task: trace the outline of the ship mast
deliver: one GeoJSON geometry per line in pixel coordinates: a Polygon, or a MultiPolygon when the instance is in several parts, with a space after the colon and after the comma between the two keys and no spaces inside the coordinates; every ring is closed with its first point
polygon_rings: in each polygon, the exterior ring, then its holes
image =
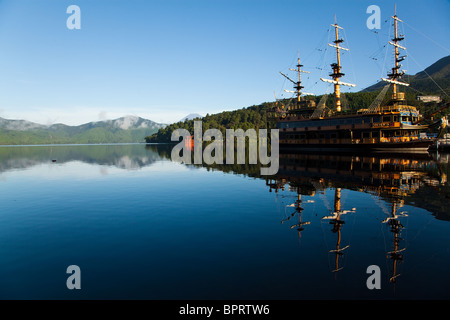
{"type": "Polygon", "coordinates": [[[402,100],[405,98],[397,94],[397,85],[409,86],[409,84],[402,82],[396,80],[399,79],[404,75],[405,71],[399,72],[401,66],[400,62],[404,60],[407,56],[400,56],[400,49],[406,50],[406,48],[398,44],[400,41],[404,40],[404,36],[398,34],[398,21],[403,22],[403,21],[397,18],[396,11],[396,4],[395,7],[395,13],[393,17],[394,21],[394,38],[388,43],[394,46],[394,66],[392,69],[392,73],[388,74],[388,79],[382,77],[382,80],[393,84],[393,93],[392,97],[394,101],[402,100]]]}
{"type": "Polygon", "coordinates": [[[340,85],[355,87],[355,84],[346,83],[339,81],[339,77],[340,78],[346,74],[341,72],[340,54],[340,50],[350,51],[348,49],[340,46],[340,43],[344,42],[344,40],[339,38],[339,33],[338,29],[344,29],[338,25],[335,16],[335,24],[330,25],[335,28],[335,40],[333,41],[334,45],[332,44],[327,44],[330,46],[336,48],[336,52],[337,62],[331,64],[332,70],[334,72],[328,75],[334,79],[332,80],[321,78],[322,81],[332,83],[334,84],[334,89],[336,109],[337,113],[341,111],[341,98],[340,85]]]}
{"type": "Polygon", "coordinates": [[[300,62],[300,58],[298,54],[297,64],[296,67],[298,68],[294,69],[290,68],[289,70],[294,71],[298,73],[298,80],[297,82],[293,80],[286,75],[281,72],[279,73],[282,75],[294,84],[294,89],[297,91],[283,90],[286,92],[294,93],[296,94],[297,102],[301,102],[301,95],[312,95],[312,93],[308,93],[302,92],[300,91],[304,88],[301,84],[301,73],[309,73],[311,72],[301,70],[301,66],[302,68],[303,66],[300,62]]]}

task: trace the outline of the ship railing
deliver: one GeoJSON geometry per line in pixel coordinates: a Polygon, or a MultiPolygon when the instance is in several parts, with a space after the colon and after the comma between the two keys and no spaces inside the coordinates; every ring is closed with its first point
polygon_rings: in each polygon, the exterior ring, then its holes
{"type": "Polygon", "coordinates": [[[395,143],[412,141],[423,140],[431,140],[434,138],[428,136],[424,137],[411,136],[409,137],[383,137],[379,139],[379,142],[384,143],[395,143]]]}
{"type": "Polygon", "coordinates": [[[382,109],[383,112],[392,111],[417,111],[417,109],[416,108],[412,106],[402,105],[399,105],[395,106],[383,106],[382,109]]]}

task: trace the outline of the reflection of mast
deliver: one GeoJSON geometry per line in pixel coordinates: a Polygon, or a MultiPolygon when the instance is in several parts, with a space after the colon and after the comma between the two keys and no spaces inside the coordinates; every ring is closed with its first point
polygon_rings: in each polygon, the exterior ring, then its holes
{"type": "Polygon", "coordinates": [[[298,212],[299,220],[298,224],[294,224],[289,228],[292,229],[297,228],[297,230],[299,234],[299,238],[301,238],[301,231],[305,230],[304,229],[303,227],[304,225],[308,225],[312,222],[308,221],[302,222],[302,218],[301,213],[305,209],[301,207],[302,200],[301,199],[301,194],[299,190],[297,190],[298,193],[298,197],[296,201],[292,204],[287,206],[288,207],[295,207],[295,212],[294,212],[289,216],[285,219],[284,219],[280,222],[283,223],[291,219],[298,212]]]}
{"type": "Polygon", "coordinates": [[[336,266],[335,270],[333,272],[341,271],[344,267],[339,267],[339,258],[345,254],[342,252],[350,246],[348,245],[342,248],[340,247],[341,243],[341,227],[345,222],[342,220],[340,220],[340,216],[348,212],[349,211],[341,211],[341,188],[336,188],[335,190],[334,207],[334,211],[332,216],[328,217],[324,217],[323,219],[331,219],[330,224],[334,225],[333,226],[332,232],[337,233],[338,237],[336,244],[336,249],[328,251],[336,254],[336,258],[335,262],[336,266]]]}
{"type": "Polygon", "coordinates": [[[389,280],[390,282],[394,283],[396,282],[396,278],[400,276],[400,274],[397,274],[397,263],[403,260],[403,256],[402,253],[406,248],[400,249],[399,246],[400,242],[402,239],[400,236],[401,231],[404,227],[399,220],[399,216],[404,216],[403,212],[398,214],[396,212],[397,208],[397,204],[394,202],[392,205],[391,217],[387,218],[382,222],[387,222],[391,227],[390,231],[394,234],[393,245],[393,250],[387,253],[388,257],[393,261],[393,265],[392,276],[389,280]]]}
{"type": "Polygon", "coordinates": [[[302,219],[301,214],[303,209],[301,206],[302,201],[301,199],[301,195],[302,194],[298,193],[298,198],[296,201],[296,212],[298,212],[299,219],[299,223],[294,225],[290,227],[292,229],[297,227],[297,228],[299,235],[299,239],[301,236],[301,231],[305,230],[304,229],[303,226],[305,225],[309,225],[310,223],[309,221],[303,222],[302,223],[302,219]]]}
{"type": "Polygon", "coordinates": [[[341,201],[340,203],[341,195],[341,188],[336,188],[335,190],[335,194],[334,211],[336,214],[336,218],[329,223],[333,224],[333,228],[332,230],[333,232],[338,234],[338,238],[336,244],[336,249],[334,250],[330,250],[330,252],[332,252],[336,254],[336,269],[332,272],[336,272],[342,269],[342,267],[339,267],[339,257],[343,256],[343,250],[344,250],[349,247],[347,246],[343,248],[340,248],[341,236],[341,225],[345,223],[343,220],[340,220],[341,213],[341,201]]]}

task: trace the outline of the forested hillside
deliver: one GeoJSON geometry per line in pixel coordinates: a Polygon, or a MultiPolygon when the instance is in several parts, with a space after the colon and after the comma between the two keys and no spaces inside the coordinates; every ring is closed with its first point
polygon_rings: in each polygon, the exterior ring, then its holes
{"type": "MultiPolygon", "coordinates": [[[[447,95],[450,95],[450,55],[439,60],[424,70],[414,75],[405,75],[401,80],[405,82],[410,83],[410,87],[402,87],[401,90],[405,92],[405,95],[408,105],[416,106],[420,111],[424,115],[437,109],[437,103],[424,103],[417,100],[417,96],[422,95],[438,95],[448,101],[447,95]]],[[[220,129],[225,134],[225,129],[235,129],[240,128],[244,130],[251,128],[268,128],[269,123],[266,118],[266,110],[275,105],[275,102],[266,102],[258,105],[233,111],[228,111],[210,115],[209,114],[202,118],[203,131],[212,128],[220,129]]],[[[386,83],[381,81],[359,92],[351,93],[346,93],[342,95],[343,110],[347,112],[355,112],[359,109],[366,108],[373,102],[386,83]]],[[[146,143],[159,142],[171,142],[171,134],[175,129],[184,128],[193,134],[194,123],[194,119],[174,123],[161,129],[155,134],[146,137],[146,143]]],[[[327,99],[327,106],[333,106],[334,100],[333,95],[329,95],[327,99]]],[[[306,98],[315,100],[317,105],[322,96],[319,96],[311,96],[306,98]]],[[[382,103],[383,104],[389,100],[391,95],[388,91],[382,103]]],[[[444,110],[439,114],[443,115],[448,114],[448,110],[444,110]]]]}

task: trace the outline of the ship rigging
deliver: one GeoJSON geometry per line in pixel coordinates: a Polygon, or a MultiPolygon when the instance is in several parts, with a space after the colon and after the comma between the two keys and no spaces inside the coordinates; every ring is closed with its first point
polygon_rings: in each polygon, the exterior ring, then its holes
{"type": "MultiPolygon", "coordinates": [[[[336,22],[330,25],[334,28],[334,41],[327,44],[336,50],[336,61],[331,64],[332,71],[329,75],[332,79],[320,78],[323,82],[334,84],[334,107],[330,108],[326,105],[327,95],[323,95],[318,104],[311,98],[312,94],[303,92],[301,74],[305,72],[298,56],[296,69],[289,69],[298,73],[298,80],[294,81],[287,74],[279,73],[294,84],[294,91],[284,90],[295,94],[295,99],[286,103],[278,104],[268,111],[268,117],[276,121],[276,126],[280,131],[280,149],[300,149],[305,148],[311,150],[341,151],[350,150],[404,152],[426,152],[436,139],[426,136],[425,131],[430,128],[430,124],[424,124],[424,117],[415,106],[408,105],[404,92],[400,92],[399,87],[410,85],[400,80],[405,73],[400,63],[408,56],[400,52],[407,49],[399,43],[406,37],[398,33],[398,23],[402,22],[395,13],[392,18],[394,23],[394,36],[388,43],[394,47],[394,64],[386,78],[381,78],[386,84],[372,103],[366,107],[354,111],[344,110],[343,105],[344,100],[341,94],[341,86],[355,87],[355,84],[341,81],[343,76],[340,53],[349,49],[342,46],[344,39],[340,37],[339,31],[344,29],[336,22]],[[384,99],[391,86],[393,93],[387,103],[383,104],[384,99]]],[[[441,131],[446,125],[445,121],[440,120],[433,125],[441,125],[441,131]]]]}

